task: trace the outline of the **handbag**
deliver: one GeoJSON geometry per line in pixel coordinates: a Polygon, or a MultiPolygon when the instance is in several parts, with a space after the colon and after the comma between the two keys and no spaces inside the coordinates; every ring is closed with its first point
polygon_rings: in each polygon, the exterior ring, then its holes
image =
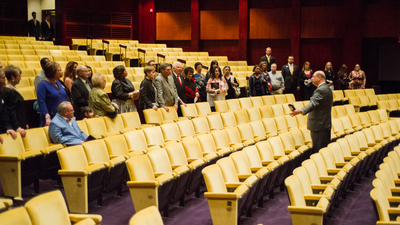
{"type": "MultiPolygon", "coordinates": [[[[240,96],[241,92],[240,87],[236,86],[238,87],[232,85],[232,87],[235,91],[235,96],[238,97],[240,96]]],[[[233,76],[231,76],[230,79],[231,82],[234,82],[233,76]]]]}

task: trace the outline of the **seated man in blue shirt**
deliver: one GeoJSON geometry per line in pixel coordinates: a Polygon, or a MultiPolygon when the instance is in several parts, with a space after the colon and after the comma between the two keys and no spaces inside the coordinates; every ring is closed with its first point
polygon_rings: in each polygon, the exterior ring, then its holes
{"type": "Polygon", "coordinates": [[[53,142],[57,144],[64,144],[68,146],[75,145],[83,144],[88,136],[85,133],[81,131],[74,117],[74,111],[73,107],[70,102],[64,100],[58,107],[56,116],[52,120],[49,126],[49,134],[53,142]]]}

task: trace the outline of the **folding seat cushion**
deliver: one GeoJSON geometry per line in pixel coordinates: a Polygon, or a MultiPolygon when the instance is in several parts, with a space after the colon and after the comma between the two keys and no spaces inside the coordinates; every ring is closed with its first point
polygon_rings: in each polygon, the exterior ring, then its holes
{"type": "Polygon", "coordinates": [[[238,101],[239,99],[240,108],[243,109],[248,109],[253,107],[252,101],[251,101],[250,97],[246,97],[244,98],[239,98],[238,101]]]}
{"type": "Polygon", "coordinates": [[[214,142],[217,148],[217,149],[224,148],[230,148],[232,152],[237,151],[243,149],[244,145],[242,142],[234,143],[230,142],[230,141],[225,131],[226,130],[216,130],[210,133],[213,136],[214,142]]]}
{"type": "MultiPolygon", "coordinates": [[[[122,184],[126,176],[126,167],[125,160],[124,156],[120,155],[121,156],[114,155],[111,158],[108,152],[107,147],[104,140],[92,140],[94,141],[87,142],[83,144],[83,147],[89,164],[96,163],[104,163],[108,167],[108,171],[107,175],[105,179],[105,184],[104,191],[108,193],[117,189],[117,195],[122,196],[122,184]]],[[[124,139],[122,136],[122,142],[124,139]]]]}
{"type": "Polygon", "coordinates": [[[236,188],[229,193],[226,187],[222,173],[218,165],[211,165],[203,169],[203,174],[205,182],[208,190],[204,194],[208,201],[209,206],[212,220],[214,225],[221,225],[228,224],[237,225],[239,216],[244,213],[245,208],[249,189],[246,184],[241,184],[236,188]]]}
{"type": "Polygon", "coordinates": [[[136,213],[137,212],[150,206],[156,206],[160,211],[164,211],[164,216],[168,216],[168,204],[170,200],[175,180],[175,179],[172,173],[164,173],[156,177],[150,160],[147,155],[142,155],[133,157],[126,161],[128,172],[131,180],[127,182],[135,209],[136,213]]]}
{"type": "Polygon", "coordinates": [[[146,124],[159,125],[161,125],[163,120],[162,114],[161,110],[160,110],[147,109],[143,110],[144,117],[146,121],[146,124]]]}
{"type": "Polygon", "coordinates": [[[273,118],[274,116],[273,111],[272,113],[272,109],[270,105],[265,105],[261,107],[259,107],[259,109],[262,119],[269,118],[273,118]]]}
{"type": "Polygon", "coordinates": [[[202,175],[201,171],[207,164],[204,159],[198,159],[193,161],[189,163],[186,157],[184,148],[182,144],[181,143],[177,143],[175,144],[171,144],[167,146],[165,148],[169,158],[172,168],[173,169],[177,168],[181,166],[186,166],[190,169],[191,173],[188,183],[187,189],[187,193],[190,194],[194,192],[196,193],[196,197],[200,198],[200,185],[203,179],[202,180],[202,175]]]}
{"type": "Polygon", "coordinates": [[[11,197],[18,199],[22,198],[22,188],[33,183],[35,187],[35,192],[39,193],[39,178],[43,159],[43,155],[40,150],[33,150],[27,151],[24,146],[23,141],[19,133],[17,131],[15,141],[10,135],[4,134],[0,134],[3,139],[3,144],[0,145],[0,175],[4,196],[11,197]]]}
{"type": "Polygon", "coordinates": [[[211,131],[207,121],[207,118],[205,117],[198,117],[200,118],[196,118],[192,119],[192,122],[195,129],[195,131],[197,135],[210,133],[211,131]]]}
{"type": "Polygon", "coordinates": [[[240,104],[238,99],[231,99],[224,101],[226,102],[228,107],[228,111],[233,112],[234,112],[240,109],[240,107],[241,109],[240,104]]]}
{"type": "Polygon", "coordinates": [[[199,116],[196,108],[195,104],[187,104],[186,106],[182,105],[181,106],[182,113],[184,117],[186,117],[190,119],[195,118],[199,116]]]}
{"type": "Polygon", "coordinates": [[[147,155],[151,163],[154,173],[155,177],[165,174],[172,174],[175,178],[175,185],[173,190],[171,194],[171,203],[175,203],[180,200],[180,206],[184,206],[184,195],[186,192],[190,176],[190,172],[189,168],[185,165],[178,166],[174,166],[174,169],[173,169],[166,150],[163,148],[150,151],[147,155]]]}
{"type": "Polygon", "coordinates": [[[326,214],[329,207],[329,200],[325,196],[321,196],[318,198],[309,198],[305,196],[299,178],[294,175],[289,176],[291,177],[286,178],[285,183],[287,188],[290,201],[291,205],[287,206],[292,218],[292,225],[299,225],[304,223],[304,221],[308,221],[310,223],[318,225],[323,225],[324,215],[326,214]]]}
{"type": "Polygon", "coordinates": [[[334,193],[334,189],[330,186],[320,185],[312,185],[311,182],[310,178],[307,171],[304,167],[300,166],[293,170],[293,175],[294,175],[298,177],[302,187],[304,194],[310,196],[310,197],[314,195],[315,196],[321,195],[326,197],[330,201],[334,193]]]}
{"type": "Polygon", "coordinates": [[[140,211],[135,213],[131,218],[129,222],[129,225],[163,225],[163,221],[161,216],[159,212],[155,206],[150,206],[140,211]]]}
{"type": "Polygon", "coordinates": [[[224,128],[224,126],[221,118],[219,114],[213,114],[215,115],[210,115],[206,117],[209,127],[211,131],[216,130],[220,130],[224,128]]]}
{"type": "Polygon", "coordinates": [[[253,107],[260,107],[264,105],[263,101],[261,97],[251,97],[250,99],[252,103],[253,107]]]}
{"type": "Polygon", "coordinates": [[[89,165],[83,147],[80,145],[76,145],[57,151],[57,154],[60,161],[61,168],[58,172],[62,179],[63,184],[68,205],[70,212],[79,213],[88,213],[88,202],[97,199],[98,204],[101,205],[102,199],[102,194],[104,182],[108,170],[103,163],[94,163],[89,165]]]}
{"type": "Polygon", "coordinates": [[[270,95],[265,95],[261,97],[263,101],[264,105],[271,105],[276,104],[275,101],[274,96],[270,95]]]}
{"type": "Polygon", "coordinates": [[[256,107],[251,107],[253,108],[246,109],[247,114],[250,121],[261,121],[262,117],[261,118],[261,114],[258,108],[256,107]]]}
{"type": "Polygon", "coordinates": [[[229,147],[219,147],[217,148],[216,144],[215,144],[213,136],[210,134],[204,134],[197,136],[197,138],[201,146],[201,148],[204,156],[210,153],[216,153],[219,157],[223,157],[229,155],[232,151],[233,150],[229,147]]]}
{"type": "Polygon", "coordinates": [[[228,111],[228,106],[225,100],[221,100],[219,101],[214,101],[214,104],[216,112],[225,113],[223,112],[228,112],[229,110],[228,111]]]}
{"type": "Polygon", "coordinates": [[[8,211],[2,212],[0,215],[0,221],[2,221],[2,224],[5,225],[12,225],[21,224],[28,225],[32,225],[32,223],[28,213],[25,207],[22,206],[8,211]]]}

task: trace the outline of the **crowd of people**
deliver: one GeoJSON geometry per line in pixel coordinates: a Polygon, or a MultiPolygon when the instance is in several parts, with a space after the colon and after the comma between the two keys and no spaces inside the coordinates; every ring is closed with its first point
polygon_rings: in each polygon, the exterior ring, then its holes
{"type": "MultiPolygon", "coordinates": [[[[128,73],[124,65],[116,66],[113,70],[114,80],[111,87],[112,100],[104,90],[107,82],[106,75],[98,73],[94,74],[89,66],[81,65],[73,61],[69,62],[63,72],[59,64],[51,61],[47,58],[42,58],[40,62],[42,69],[35,77],[34,84],[37,96],[37,102],[33,105],[40,114],[40,126],[50,126],[54,131],[54,126],[60,126],[60,121],[64,121],[74,129],[67,132],[78,132],[73,135],[83,141],[85,137],[73,121],[95,117],[107,116],[114,119],[118,114],[137,111],[135,100],[139,102],[138,107],[142,110],[164,108],[167,112],[171,106],[182,116],[181,107],[186,107],[186,104],[201,102],[208,102],[214,112],[214,101],[236,98],[245,90],[239,88],[239,83],[233,75],[229,66],[221,68],[216,60],[212,61],[206,74],[202,74],[203,64],[198,62],[192,67],[183,67],[179,61],[172,64],[162,63],[159,67],[160,74],[156,72],[157,65],[152,59],[143,70],[145,75],[140,85],[140,89],[136,90],[131,81],[127,77],[128,73]]],[[[301,69],[295,65],[293,56],[288,56],[288,64],[282,66],[281,73],[277,71],[277,66],[275,58],[271,56],[272,50],[268,47],[259,65],[254,66],[253,73],[248,79],[248,96],[256,96],[292,93],[296,95],[297,91],[301,91],[303,99],[309,100],[316,88],[311,79],[314,73],[309,62],[305,62],[301,69]]],[[[23,137],[28,127],[25,117],[25,106],[23,98],[16,87],[21,79],[21,71],[17,66],[10,65],[0,70],[1,124],[2,133],[8,133],[15,139],[17,131],[23,137]],[[6,86],[5,78],[8,82],[6,86]]],[[[323,71],[326,83],[330,89],[354,89],[365,88],[365,74],[357,63],[353,71],[348,74],[346,65],[342,65],[337,75],[337,79],[331,63],[327,62],[323,71]]],[[[56,129],[56,134],[51,135],[52,141],[56,143],[68,144],[73,142],[64,142],[65,138],[56,135],[66,135],[56,129]]]]}

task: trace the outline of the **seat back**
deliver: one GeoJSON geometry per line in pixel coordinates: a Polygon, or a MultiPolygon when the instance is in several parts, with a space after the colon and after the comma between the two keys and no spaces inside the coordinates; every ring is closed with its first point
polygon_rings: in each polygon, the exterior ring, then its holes
{"type": "Polygon", "coordinates": [[[386,110],[382,109],[378,109],[374,111],[378,112],[377,113],[380,119],[380,122],[387,122],[389,120],[386,110]]]}
{"type": "Polygon", "coordinates": [[[174,107],[167,107],[169,108],[169,112],[167,112],[164,108],[160,108],[156,111],[160,111],[162,115],[162,121],[163,123],[170,122],[174,122],[178,121],[178,116],[177,112],[174,107]]]}
{"type": "Polygon", "coordinates": [[[224,178],[219,166],[214,164],[215,165],[210,165],[203,169],[202,173],[206,184],[207,190],[208,192],[221,193],[227,193],[227,189],[225,185],[224,178]]]}
{"type": "Polygon", "coordinates": [[[284,111],[281,104],[274,104],[276,105],[272,105],[271,108],[273,112],[274,117],[283,116],[285,115],[284,111]]]}
{"type": "Polygon", "coordinates": [[[306,126],[307,124],[307,116],[299,114],[295,116],[298,126],[306,126]]]}
{"type": "Polygon", "coordinates": [[[285,179],[285,184],[287,188],[288,193],[291,205],[292,206],[306,206],[306,204],[303,195],[304,197],[304,194],[300,181],[298,177],[294,175],[292,175],[285,179]]]}
{"type": "Polygon", "coordinates": [[[235,116],[233,112],[225,112],[227,113],[222,113],[220,114],[221,116],[222,121],[224,125],[224,127],[232,127],[237,126],[237,124],[235,116]]]}
{"type": "Polygon", "coordinates": [[[185,152],[185,150],[182,144],[183,143],[174,143],[166,146],[165,149],[168,155],[171,165],[188,165],[187,158],[185,152]]]}
{"type": "Polygon", "coordinates": [[[326,167],[325,161],[321,154],[319,153],[314,153],[316,154],[312,154],[310,157],[313,161],[317,168],[317,169],[319,176],[328,176],[327,169],[327,165],[326,167]]]}
{"type": "Polygon", "coordinates": [[[278,129],[276,125],[275,120],[272,118],[264,118],[266,119],[262,119],[263,124],[265,129],[265,131],[268,136],[268,137],[277,136],[278,134],[278,129]]]}
{"type": "Polygon", "coordinates": [[[245,148],[244,147],[243,152],[246,154],[250,167],[262,167],[261,159],[256,146],[249,146],[245,148]]]}
{"type": "Polygon", "coordinates": [[[23,207],[20,207],[13,209],[0,213],[0,220],[2,224],[3,225],[14,225],[19,224],[28,225],[32,225],[32,223],[28,213],[25,207],[21,206],[23,207]]]}
{"type": "Polygon", "coordinates": [[[327,168],[332,169],[336,168],[335,162],[335,158],[333,153],[330,148],[326,147],[325,148],[321,148],[319,152],[323,158],[326,166],[327,168]]]}
{"type": "Polygon", "coordinates": [[[87,135],[89,135],[89,132],[85,121],[83,120],[78,120],[76,121],[81,131],[85,133],[87,135]]]}
{"type": "Polygon", "coordinates": [[[42,150],[47,147],[49,146],[48,139],[46,136],[46,134],[43,128],[32,128],[26,130],[26,134],[24,138],[22,138],[25,148],[25,149],[30,150],[42,150]]]}
{"type": "Polygon", "coordinates": [[[148,146],[163,146],[165,141],[164,140],[164,139],[161,128],[158,126],[153,126],[155,127],[150,127],[143,129],[143,131],[145,135],[148,146]]]}
{"type": "Polygon", "coordinates": [[[275,104],[282,104],[287,103],[287,99],[286,99],[285,95],[273,95],[275,102],[275,104]]]}
{"type": "Polygon", "coordinates": [[[45,193],[35,197],[27,202],[25,205],[25,207],[29,215],[33,225],[55,225],[53,224],[67,225],[71,224],[69,217],[68,210],[64,198],[59,190],[45,193]]]}
{"type": "Polygon", "coordinates": [[[371,126],[371,120],[368,114],[368,112],[361,112],[356,114],[359,116],[361,123],[361,124],[363,127],[367,127],[371,126]]]}
{"type": "Polygon", "coordinates": [[[250,108],[246,110],[248,117],[250,121],[261,121],[261,115],[259,109],[257,107],[253,107],[251,108],[250,108]]]}
{"type": "MultiPolygon", "coordinates": [[[[329,143],[328,147],[331,151],[332,154],[334,158],[334,162],[344,162],[344,157],[343,152],[341,146],[337,140],[336,142],[329,143]]],[[[324,157],[324,153],[322,152],[321,153],[324,157]]]]}
{"type": "Polygon", "coordinates": [[[213,136],[210,134],[204,134],[197,136],[197,138],[200,144],[202,151],[202,152],[206,153],[210,153],[217,152],[217,151],[213,136]]]}
{"type": "Polygon", "coordinates": [[[272,109],[270,105],[266,105],[259,107],[259,109],[261,116],[263,119],[266,118],[273,118],[274,116],[272,109]]]}
{"type": "Polygon", "coordinates": [[[171,141],[175,141],[179,142],[181,139],[181,135],[179,131],[179,129],[176,123],[168,123],[160,126],[163,134],[164,139],[166,142],[171,141]]]}
{"type": "Polygon", "coordinates": [[[265,130],[264,126],[262,122],[263,121],[252,121],[254,122],[250,122],[249,124],[252,130],[254,136],[257,137],[255,136],[261,137],[265,137],[267,136],[265,130]]]}
{"type": "Polygon", "coordinates": [[[271,146],[270,142],[266,141],[262,141],[255,144],[256,149],[257,148],[259,156],[260,156],[261,160],[272,161],[274,160],[274,153],[271,146]]]}
{"type": "Polygon", "coordinates": [[[246,124],[239,124],[237,127],[238,130],[240,134],[242,141],[245,140],[254,140],[255,136],[250,125],[248,123],[246,124]]]}
{"type": "Polygon", "coordinates": [[[226,103],[228,107],[228,111],[233,112],[234,112],[240,109],[240,104],[238,100],[239,99],[228,99],[230,100],[226,100],[226,103]]]}
{"type": "Polygon", "coordinates": [[[246,123],[250,122],[249,118],[247,114],[247,111],[243,109],[239,110],[238,110],[234,112],[235,117],[237,125],[238,124],[246,123]]]}
{"type": "Polygon", "coordinates": [[[222,113],[227,112],[229,111],[228,106],[225,100],[221,100],[219,101],[214,101],[215,110],[218,112],[222,113]]]}
{"type": "Polygon", "coordinates": [[[73,146],[62,149],[58,151],[57,152],[61,167],[62,170],[82,170],[88,166],[88,162],[84,151],[83,146],[79,145],[75,145],[77,146],[73,146]]]}
{"type": "Polygon", "coordinates": [[[288,103],[294,104],[292,103],[296,102],[295,96],[292,94],[285,94],[287,104],[288,103]]]}
{"type": "Polygon", "coordinates": [[[289,115],[285,115],[287,116],[284,116],[287,126],[289,130],[293,128],[297,128],[298,126],[296,118],[289,115]]]}
{"type": "Polygon", "coordinates": [[[229,128],[225,128],[225,131],[228,137],[230,143],[242,143],[241,137],[239,132],[237,128],[235,127],[227,127],[229,128]]]}
{"type": "Polygon", "coordinates": [[[275,101],[274,96],[270,95],[265,95],[261,97],[263,101],[264,105],[271,105],[276,104],[275,101]]]}
{"type": "Polygon", "coordinates": [[[356,96],[355,92],[353,91],[355,90],[344,90],[345,97],[351,97],[356,96]]]}
{"type": "Polygon", "coordinates": [[[267,140],[269,142],[274,155],[280,156],[284,156],[285,154],[284,150],[285,150],[281,140],[279,136],[275,137],[272,137],[267,140]]]}
{"type": "Polygon", "coordinates": [[[147,155],[138,155],[140,156],[133,157],[127,160],[126,162],[127,168],[130,178],[131,181],[153,181],[155,180],[154,175],[154,171],[152,167],[151,163],[147,155]]]}
{"type": "Polygon", "coordinates": [[[137,112],[129,112],[121,114],[124,125],[124,128],[134,128],[139,129],[141,125],[140,118],[137,112]]]}
{"type": "Polygon", "coordinates": [[[195,129],[191,120],[182,120],[184,121],[179,121],[176,123],[178,126],[180,133],[182,137],[182,138],[187,137],[194,137],[196,134],[195,129]]]}
{"type": "Polygon", "coordinates": [[[107,133],[107,129],[103,118],[102,117],[100,118],[96,118],[86,119],[85,122],[87,126],[88,130],[89,133],[93,135],[103,135],[107,133]]]}
{"type": "Polygon", "coordinates": [[[375,95],[375,93],[374,89],[370,88],[371,89],[364,89],[365,95],[370,96],[371,95],[375,95]]]}
{"type": "Polygon", "coordinates": [[[211,134],[213,137],[214,142],[217,147],[230,147],[230,144],[229,139],[225,131],[226,130],[216,130],[212,132],[211,133],[211,134]]]}
{"type": "Polygon", "coordinates": [[[86,142],[82,145],[86,155],[87,159],[89,163],[94,162],[99,163],[103,162],[107,162],[110,160],[106,145],[104,141],[105,140],[92,140],[94,141],[86,142]]]}
{"type": "Polygon", "coordinates": [[[167,153],[165,149],[163,148],[159,148],[161,149],[156,149],[148,152],[147,155],[151,163],[154,172],[159,173],[163,173],[172,172],[171,162],[170,161],[167,153]]]}
{"type": "Polygon", "coordinates": [[[224,128],[222,120],[219,114],[213,114],[215,115],[210,115],[206,117],[207,119],[208,124],[211,131],[214,130],[219,130],[224,128]]]}
{"type": "Polygon", "coordinates": [[[111,156],[127,156],[129,153],[129,151],[127,143],[123,135],[116,135],[112,136],[104,138],[105,145],[106,145],[108,153],[111,156]]]}
{"type": "Polygon", "coordinates": [[[103,118],[106,125],[107,129],[108,132],[115,131],[122,131],[124,128],[124,124],[122,118],[122,117],[119,113],[114,119],[110,119],[112,118],[106,116],[104,117],[103,118]]]}
{"type": "Polygon", "coordinates": [[[260,107],[264,105],[263,101],[261,97],[250,97],[250,99],[252,103],[253,107],[260,107]]]}
{"type": "Polygon", "coordinates": [[[343,116],[339,118],[341,119],[340,120],[342,124],[343,128],[346,132],[347,133],[354,132],[354,128],[353,130],[351,122],[348,116],[343,116]]]}
{"type": "Polygon", "coordinates": [[[333,107],[336,112],[336,117],[338,117],[338,118],[346,115],[346,113],[347,115],[346,110],[344,106],[336,106],[334,107],[333,107]]]}
{"type": "Polygon", "coordinates": [[[144,112],[143,113],[145,118],[146,124],[150,124],[159,125],[162,123],[163,119],[161,110],[146,109],[142,111],[144,112]]]}
{"type": "Polygon", "coordinates": [[[238,151],[231,154],[230,157],[232,160],[235,167],[237,173],[240,174],[252,174],[252,172],[250,168],[250,164],[246,154],[242,151],[238,151]]]}
{"type": "Polygon", "coordinates": [[[131,150],[144,150],[148,148],[146,138],[142,130],[135,130],[133,131],[127,132],[123,134],[123,135],[128,146],[128,149],[131,150]]]}
{"type": "Polygon", "coordinates": [[[192,118],[192,122],[195,129],[196,134],[206,134],[211,132],[209,131],[211,131],[207,121],[207,118],[205,117],[201,117],[193,119],[192,118]]]}
{"type": "Polygon", "coordinates": [[[129,225],[164,225],[161,215],[156,206],[151,206],[149,207],[144,209],[134,214],[131,218],[129,222],[129,225]]]}
{"type": "Polygon", "coordinates": [[[360,118],[357,114],[350,114],[352,115],[348,115],[348,117],[350,121],[353,128],[353,129],[358,130],[362,129],[362,126],[360,118]]]}
{"type": "Polygon", "coordinates": [[[296,150],[295,143],[294,143],[292,135],[288,132],[286,132],[279,135],[280,140],[281,139],[284,149],[284,150],[288,150],[292,151],[296,150]]]}
{"type": "Polygon", "coordinates": [[[365,135],[364,132],[360,131],[356,132],[354,134],[357,139],[358,143],[361,149],[362,148],[368,148],[368,143],[365,135]]]}
{"type": "Polygon", "coordinates": [[[379,221],[386,222],[391,222],[390,217],[388,212],[388,208],[390,208],[388,201],[383,192],[384,191],[377,188],[375,188],[371,190],[370,195],[375,204],[375,208],[377,211],[378,216],[379,214],[379,221]]]}
{"type": "Polygon", "coordinates": [[[231,157],[226,157],[218,160],[216,164],[219,166],[217,167],[219,167],[224,179],[224,182],[228,183],[239,182],[240,182],[239,180],[237,171],[235,170],[235,166],[231,157]]]}
{"type": "Polygon", "coordinates": [[[346,114],[344,115],[351,115],[356,113],[353,105],[349,104],[348,104],[344,105],[344,106],[346,114]]]}
{"type": "Polygon", "coordinates": [[[309,176],[309,177],[311,184],[321,184],[321,182],[319,176],[318,169],[316,165],[312,159],[308,159],[304,161],[303,160],[302,165],[301,163],[302,167],[306,169],[307,173],[309,176]]]}
{"type": "Polygon", "coordinates": [[[244,98],[240,98],[238,99],[240,104],[240,108],[243,109],[248,109],[253,107],[252,102],[250,98],[251,97],[246,97],[244,98]]]}
{"type": "Polygon", "coordinates": [[[275,122],[277,129],[279,133],[287,132],[288,130],[288,129],[285,118],[284,116],[278,116],[273,118],[275,122]]]}
{"type": "Polygon", "coordinates": [[[308,174],[306,169],[304,167],[300,166],[293,170],[293,175],[297,176],[299,179],[297,180],[299,180],[304,193],[304,194],[308,195],[312,195],[313,193],[313,191],[311,187],[311,182],[308,174]]]}
{"type": "Polygon", "coordinates": [[[186,106],[182,105],[181,106],[182,113],[184,117],[191,118],[195,118],[199,115],[198,114],[195,104],[187,104],[186,106]]]}
{"type": "Polygon", "coordinates": [[[186,156],[189,159],[198,159],[203,158],[202,149],[200,144],[197,138],[192,137],[190,138],[184,138],[186,139],[182,140],[182,144],[185,150],[186,156]]]}
{"type": "Polygon", "coordinates": [[[200,103],[195,103],[196,108],[197,110],[197,114],[200,116],[206,116],[211,114],[211,110],[210,106],[208,102],[198,102],[200,103]]]}

